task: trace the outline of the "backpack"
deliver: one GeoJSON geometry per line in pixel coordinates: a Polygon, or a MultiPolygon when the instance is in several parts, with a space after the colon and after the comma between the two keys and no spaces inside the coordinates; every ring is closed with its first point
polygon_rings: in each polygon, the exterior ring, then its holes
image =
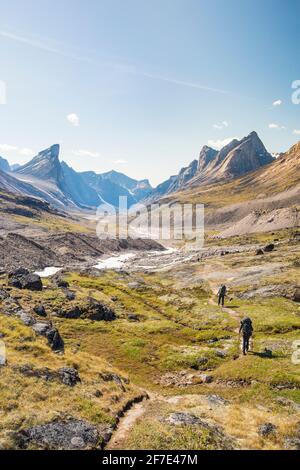
{"type": "Polygon", "coordinates": [[[220,287],[218,295],[225,295],[226,293],[226,286],[224,285],[220,287]]]}
{"type": "Polygon", "coordinates": [[[252,320],[250,318],[246,318],[241,321],[241,330],[245,336],[246,335],[251,336],[253,332],[252,320]]]}

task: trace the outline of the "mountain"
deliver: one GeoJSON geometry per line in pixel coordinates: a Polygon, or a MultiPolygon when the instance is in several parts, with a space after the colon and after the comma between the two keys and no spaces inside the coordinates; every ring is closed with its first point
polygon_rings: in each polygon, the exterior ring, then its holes
{"type": "MultiPolygon", "coordinates": [[[[181,191],[167,195],[161,198],[161,203],[170,203],[175,201],[181,203],[202,203],[205,207],[205,228],[216,231],[220,230],[221,236],[231,236],[251,233],[277,230],[289,227],[296,227],[300,225],[300,168],[300,141],[288,151],[282,154],[270,163],[239,177],[219,180],[208,183],[203,183],[186,186],[181,191]]],[[[223,163],[228,157],[232,158],[232,150],[240,147],[235,145],[230,149],[223,153],[223,163]]],[[[263,163],[265,156],[261,156],[263,163]]],[[[266,155],[267,162],[270,159],[266,155]]]]}
{"type": "Polygon", "coordinates": [[[274,158],[266,149],[256,132],[252,132],[240,141],[235,139],[223,148],[213,157],[213,153],[209,154],[209,158],[205,160],[205,154],[201,161],[207,165],[199,164],[199,170],[189,185],[195,186],[201,184],[206,184],[224,180],[228,180],[242,176],[258,169],[273,162],[274,158]]]}
{"type": "MultiPolygon", "coordinates": [[[[56,144],[42,151],[35,157],[26,164],[21,166],[14,171],[12,175],[21,182],[27,184],[27,188],[34,188],[35,192],[38,191],[40,197],[46,201],[59,208],[74,209],[80,205],[77,200],[75,195],[73,199],[72,188],[68,186],[68,178],[65,176],[63,168],[59,160],[59,154],[60,148],[58,144],[56,144]]],[[[33,192],[28,195],[35,195],[33,192]]]]}
{"type": "Polygon", "coordinates": [[[148,180],[136,180],[125,175],[125,174],[114,171],[101,174],[97,174],[94,172],[90,171],[81,173],[81,175],[87,185],[94,189],[100,197],[102,201],[118,207],[120,196],[126,196],[128,205],[129,207],[134,204],[138,203],[142,199],[146,197],[152,192],[152,188],[148,180]]]}
{"type": "Polygon", "coordinates": [[[178,175],[171,176],[169,179],[157,186],[146,201],[156,201],[160,198],[185,189],[191,187],[195,187],[233,179],[258,169],[274,161],[274,157],[268,153],[262,142],[256,132],[252,132],[241,140],[235,139],[218,151],[206,145],[201,149],[198,160],[192,161],[188,167],[181,169],[178,175]]]}
{"type": "Polygon", "coordinates": [[[86,206],[93,207],[97,207],[101,203],[99,196],[95,190],[87,184],[82,176],[64,162],[62,161],[61,166],[63,178],[60,186],[65,195],[67,195],[74,203],[80,207],[86,206]]]}
{"type": "Polygon", "coordinates": [[[93,189],[98,195],[100,199],[99,203],[106,203],[112,205],[116,207],[119,205],[119,196],[128,196],[128,204],[129,206],[135,203],[135,201],[131,194],[125,188],[121,187],[108,179],[103,178],[102,174],[97,174],[91,171],[80,173],[83,179],[87,186],[93,189]]]}
{"type": "Polygon", "coordinates": [[[13,179],[19,181],[19,183],[26,184],[26,194],[38,194],[42,198],[53,205],[61,209],[63,205],[66,209],[73,210],[77,208],[82,209],[93,209],[99,206],[103,202],[116,206],[119,204],[119,196],[127,196],[129,207],[147,196],[152,190],[151,186],[148,180],[144,180],[138,181],[128,177],[124,174],[113,171],[101,174],[97,174],[93,172],[78,173],[64,162],[59,161],[60,146],[56,144],[42,151],[26,164],[16,168],[12,175],[13,179]]]}
{"type": "Polygon", "coordinates": [[[181,169],[178,175],[173,175],[167,180],[160,184],[154,189],[152,193],[149,194],[147,202],[153,201],[153,202],[160,198],[160,197],[177,191],[184,187],[186,183],[187,183],[196,175],[199,163],[196,159],[190,163],[190,165],[181,169]]]}
{"type": "Polygon", "coordinates": [[[97,207],[100,203],[100,199],[96,192],[86,184],[81,176],[64,162],[59,162],[59,156],[60,148],[57,143],[49,148],[38,153],[39,154],[26,164],[16,169],[13,175],[35,186],[47,194],[43,197],[47,200],[51,199],[53,204],[53,199],[57,199],[55,205],[61,206],[62,203],[68,206],[77,206],[81,208],[97,207]]]}
{"type": "Polygon", "coordinates": [[[152,188],[149,182],[150,181],[146,179],[142,180],[138,180],[131,178],[124,174],[113,170],[112,171],[104,173],[102,175],[104,179],[107,179],[116,184],[124,188],[133,193],[133,194],[140,189],[140,190],[144,190],[145,192],[146,193],[152,190],[152,188]]]}
{"type": "Polygon", "coordinates": [[[58,184],[63,180],[62,171],[59,159],[60,146],[56,144],[42,151],[34,158],[24,165],[19,167],[15,172],[19,175],[29,175],[35,177],[39,179],[48,181],[52,181],[58,184]]]}
{"type": "Polygon", "coordinates": [[[7,160],[0,156],[0,170],[4,171],[5,172],[9,172],[10,170],[10,166],[7,160]]]}
{"type": "Polygon", "coordinates": [[[214,149],[205,145],[201,150],[199,156],[197,171],[200,172],[204,170],[215,158],[218,152],[214,149]]]}
{"type": "Polygon", "coordinates": [[[16,178],[11,174],[4,172],[0,170],[0,191],[5,191],[14,194],[30,196],[38,198],[54,203],[55,201],[51,200],[51,198],[47,198],[47,194],[43,191],[39,189],[34,185],[32,185],[24,181],[22,181],[16,178]]]}

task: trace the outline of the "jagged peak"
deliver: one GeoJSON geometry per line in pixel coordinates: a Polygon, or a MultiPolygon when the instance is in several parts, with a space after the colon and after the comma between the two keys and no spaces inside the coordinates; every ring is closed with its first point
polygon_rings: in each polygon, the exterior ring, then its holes
{"type": "Polygon", "coordinates": [[[55,144],[50,147],[46,149],[41,151],[32,159],[27,163],[16,170],[16,173],[19,174],[29,175],[45,180],[49,179],[57,181],[60,181],[61,177],[61,165],[59,161],[59,154],[60,148],[59,144],[55,144]]]}
{"type": "Polygon", "coordinates": [[[198,171],[200,171],[204,169],[210,162],[214,160],[218,152],[214,149],[213,148],[206,145],[204,145],[201,150],[199,155],[198,164],[198,171]]]}
{"type": "Polygon", "coordinates": [[[60,145],[58,144],[54,144],[51,146],[43,150],[38,153],[37,157],[43,157],[51,159],[58,159],[59,157],[60,149],[60,145]]]}

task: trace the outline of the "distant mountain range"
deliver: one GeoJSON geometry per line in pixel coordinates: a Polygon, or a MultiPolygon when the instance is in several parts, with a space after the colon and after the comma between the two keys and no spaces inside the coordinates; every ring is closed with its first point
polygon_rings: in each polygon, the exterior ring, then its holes
{"type": "Polygon", "coordinates": [[[270,168],[265,175],[270,174],[274,180],[272,171],[280,173],[280,157],[276,159],[266,149],[256,132],[252,132],[241,140],[235,139],[219,151],[207,146],[202,147],[198,159],[193,160],[187,167],[182,168],[178,174],[171,177],[153,189],[148,180],[136,180],[116,171],[99,174],[92,171],[78,173],[64,162],[60,162],[59,157],[60,148],[57,144],[41,152],[25,165],[15,165],[12,169],[5,158],[0,157],[0,188],[7,191],[41,198],[60,209],[71,210],[93,209],[104,202],[113,206],[118,206],[120,196],[127,196],[128,207],[139,202],[148,203],[155,202],[161,199],[172,199],[171,195],[184,194],[184,199],[205,187],[223,184],[240,179],[249,175],[249,185],[252,178],[256,178],[257,172],[264,168],[270,168]]]}
{"type": "Polygon", "coordinates": [[[152,188],[148,180],[137,181],[123,174],[113,171],[101,174],[90,172],[78,173],[64,162],[60,162],[59,157],[60,147],[56,144],[47,149],[42,151],[25,165],[14,166],[14,171],[3,157],[0,161],[0,188],[15,193],[38,197],[61,209],[91,209],[97,207],[102,203],[118,206],[120,196],[127,196],[129,206],[133,205],[146,197],[152,192],[152,188]]]}

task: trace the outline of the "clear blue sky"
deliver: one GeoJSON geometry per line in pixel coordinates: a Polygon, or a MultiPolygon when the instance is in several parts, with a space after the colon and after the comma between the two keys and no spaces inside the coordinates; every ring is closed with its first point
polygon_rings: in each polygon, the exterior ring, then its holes
{"type": "Polygon", "coordinates": [[[0,0],[0,79],[7,84],[7,103],[0,106],[0,154],[13,163],[27,161],[31,154],[58,142],[62,147],[62,158],[78,170],[106,171],[113,168],[137,178],[149,178],[155,185],[198,156],[201,146],[210,142],[217,144],[231,137],[241,137],[256,129],[270,152],[283,151],[300,139],[300,107],[291,103],[291,83],[300,78],[299,54],[300,34],[300,0],[33,0],[0,0]]]}

